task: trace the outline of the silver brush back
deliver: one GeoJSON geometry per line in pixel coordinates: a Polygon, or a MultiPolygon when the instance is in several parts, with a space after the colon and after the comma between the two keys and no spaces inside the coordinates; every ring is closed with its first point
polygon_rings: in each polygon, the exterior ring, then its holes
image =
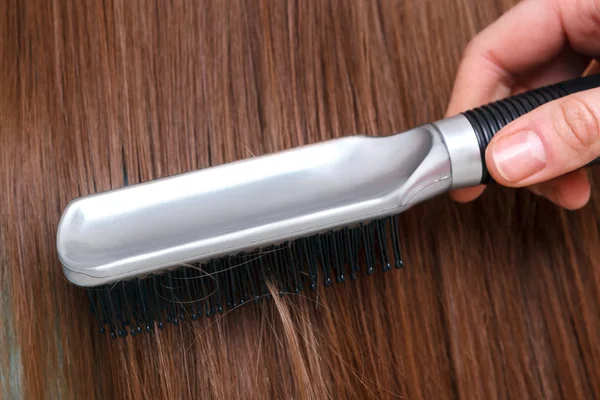
{"type": "MultiPolygon", "coordinates": [[[[59,255],[67,278],[78,286],[96,286],[158,272],[192,262],[203,262],[230,254],[235,254],[400,213],[414,204],[448,190],[452,184],[452,169],[450,153],[438,128],[431,123],[400,134],[384,137],[352,136],[304,146],[280,152],[170,177],[76,199],[69,204],[60,221],[57,242],[59,255]]],[[[472,136],[467,120],[460,115],[453,122],[460,125],[472,136]]],[[[464,151],[464,146],[455,146],[454,151],[464,151]]],[[[479,150],[472,145],[471,153],[479,150]]]]}

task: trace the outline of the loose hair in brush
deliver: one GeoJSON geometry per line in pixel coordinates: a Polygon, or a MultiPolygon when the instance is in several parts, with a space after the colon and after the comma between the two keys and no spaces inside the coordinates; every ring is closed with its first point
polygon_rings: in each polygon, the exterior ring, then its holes
{"type": "Polygon", "coordinates": [[[106,0],[87,4],[65,1],[9,0],[0,17],[0,188],[0,398],[320,399],[591,398],[600,391],[600,347],[598,341],[600,286],[597,173],[589,168],[595,191],[588,207],[569,213],[523,190],[507,190],[491,183],[482,198],[470,204],[455,204],[444,194],[454,185],[472,185],[488,178],[480,156],[487,140],[510,119],[572,89],[573,84],[555,86],[447,118],[443,116],[459,60],[469,39],[513,5],[513,1],[344,1],[293,2],[106,0]],[[60,248],[61,241],[81,246],[60,248]]]}

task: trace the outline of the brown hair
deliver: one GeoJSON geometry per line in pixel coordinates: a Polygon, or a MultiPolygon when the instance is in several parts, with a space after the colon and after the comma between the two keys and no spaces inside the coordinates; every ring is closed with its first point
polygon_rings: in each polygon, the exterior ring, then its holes
{"type": "Polygon", "coordinates": [[[88,310],[84,292],[65,281],[55,250],[55,232],[61,211],[73,197],[338,136],[360,133],[387,135],[442,117],[460,56],[468,40],[515,2],[498,0],[362,1],[208,1],[108,0],[93,2],[14,0],[0,14],[0,152],[0,394],[7,398],[401,398],[416,399],[471,398],[591,398],[600,391],[600,264],[597,196],[580,212],[563,211],[525,191],[493,188],[471,205],[458,205],[443,196],[409,210],[399,218],[406,268],[324,289],[243,306],[222,316],[170,327],[159,333],[114,340],[100,334],[88,310]]]}

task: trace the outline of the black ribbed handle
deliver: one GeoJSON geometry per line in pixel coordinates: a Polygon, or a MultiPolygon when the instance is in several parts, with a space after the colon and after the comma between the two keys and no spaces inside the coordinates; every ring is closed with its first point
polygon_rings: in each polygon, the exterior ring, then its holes
{"type": "MultiPolygon", "coordinates": [[[[574,93],[594,88],[600,87],[600,75],[593,75],[563,82],[521,93],[502,100],[479,107],[463,113],[471,124],[477,136],[481,152],[483,171],[481,183],[488,184],[493,182],[485,164],[485,151],[489,143],[495,134],[506,125],[521,116],[546,103],[574,93]]],[[[588,164],[592,165],[600,163],[600,157],[588,164]]]]}

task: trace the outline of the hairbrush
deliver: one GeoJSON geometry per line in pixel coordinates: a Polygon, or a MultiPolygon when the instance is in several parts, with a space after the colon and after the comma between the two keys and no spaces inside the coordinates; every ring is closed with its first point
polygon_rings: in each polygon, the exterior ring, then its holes
{"type": "Polygon", "coordinates": [[[416,204],[453,189],[493,183],[485,163],[485,149],[496,132],[515,119],[541,105],[564,96],[600,85],[600,76],[589,76],[532,90],[460,114],[389,136],[350,136],[331,140],[81,197],[71,201],[64,211],[57,231],[57,250],[66,278],[75,285],[86,288],[92,312],[96,317],[102,332],[108,332],[113,338],[153,331],[168,324],[180,324],[182,320],[209,317],[245,303],[270,297],[269,282],[276,284],[280,295],[356,279],[360,274],[372,275],[377,271],[389,271],[403,266],[396,216],[416,204]]]}

